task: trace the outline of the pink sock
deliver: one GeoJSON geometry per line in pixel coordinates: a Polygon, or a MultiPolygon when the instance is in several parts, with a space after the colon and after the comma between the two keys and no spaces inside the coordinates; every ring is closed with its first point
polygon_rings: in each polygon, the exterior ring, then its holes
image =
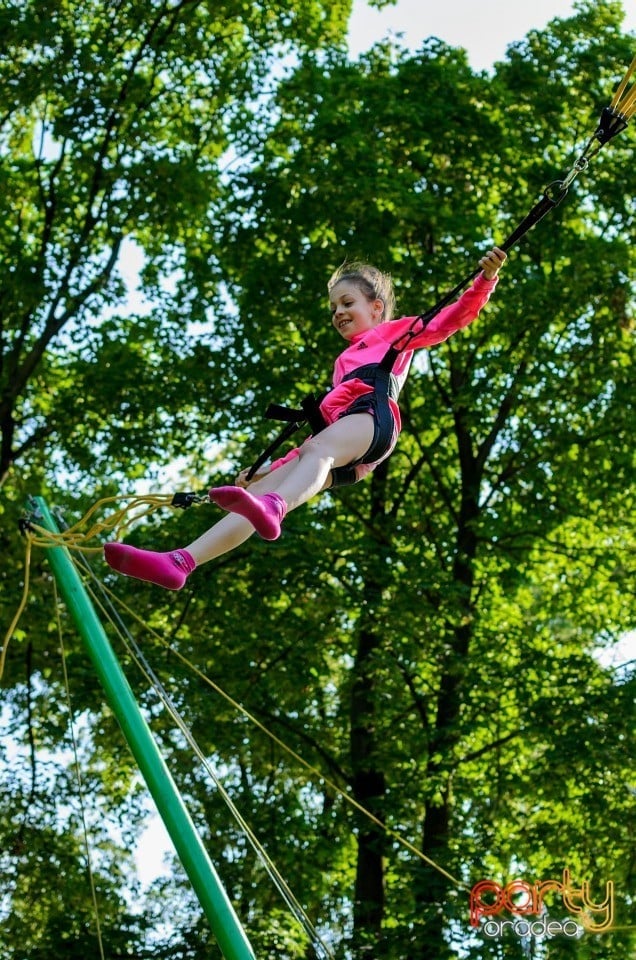
{"type": "Polygon", "coordinates": [[[223,509],[237,513],[247,519],[254,527],[257,533],[265,540],[275,540],[281,535],[281,523],[287,513],[287,505],[284,499],[274,492],[256,496],[243,488],[235,486],[223,486],[209,491],[209,496],[211,500],[223,509]]]}
{"type": "Polygon", "coordinates": [[[105,559],[111,568],[125,575],[156,584],[168,589],[177,590],[182,588],[188,576],[196,568],[196,563],[188,551],[182,549],[165,553],[143,550],[122,543],[112,542],[104,545],[105,559]]]}

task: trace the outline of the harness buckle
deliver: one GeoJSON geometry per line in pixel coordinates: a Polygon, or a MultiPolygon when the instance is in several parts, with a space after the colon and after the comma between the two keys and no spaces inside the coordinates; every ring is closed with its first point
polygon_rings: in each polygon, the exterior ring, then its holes
{"type": "Polygon", "coordinates": [[[208,498],[193,492],[178,492],[174,494],[170,505],[177,508],[186,509],[196,503],[207,502],[208,498]]]}

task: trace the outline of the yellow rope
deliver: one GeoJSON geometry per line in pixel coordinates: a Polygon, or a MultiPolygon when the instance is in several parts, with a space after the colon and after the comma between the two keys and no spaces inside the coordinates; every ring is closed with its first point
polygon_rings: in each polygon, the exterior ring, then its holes
{"type": "Polygon", "coordinates": [[[228,703],[234,709],[239,712],[284,751],[316,778],[332,790],[354,809],[369,820],[389,837],[451,881],[455,886],[470,893],[470,886],[456,878],[400,834],[390,828],[374,814],[302,757],[245,708],[242,704],[234,699],[217,684],[203,673],[195,664],[173,647],[138,615],[102,583],[102,588],[109,598],[144,628],[147,632],[228,703]]]}
{"type": "Polygon", "coordinates": [[[134,495],[106,497],[96,502],[78,522],[62,531],[53,532],[30,521],[29,526],[33,543],[43,548],[61,546],[89,553],[101,552],[101,547],[92,548],[83,546],[89,541],[105,534],[114,534],[116,539],[122,537],[134,523],[154,513],[159,509],[172,505],[173,495],[150,494],[142,496],[134,495]],[[122,501],[126,501],[124,505],[100,520],[94,520],[87,530],[83,530],[97,513],[108,505],[122,501]]]}
{"type": "MultiPolygon", "coordinates": [[[[443,875],[459,888],[467,891],[471,890],[464,882],[457,879],[401,835],[384,824],[381,820],[312,765],[286,744],[243,706],[208,677],[192,662],[172,646],[129,607],[102,583],[101,588],[109,598],[138,623],[187,667],[226,701],[311,774],[341,797],[348,804],[372,822],[388,836],[443,875]]],[[[26,606],[28,596],[30,561],[32,544],[50,546],[69,546],[68,542],[50,542],[58,537],[45,531],[48,537],[44,544],[40,544],[40,539],[27,530],[26,538],[25,581],[21,603],[5,636],[0,661],[0,681],[2,677],[8,645],[18,622],[26,606]]],[[[99,501],[86,516],[90,515],[102,504],[110,501],[99,501]]],[[[76,530],[77,524],[64,532],[67,534],[76,530]]],[[[172,498],[152,498],[162,500],[160,506],[165,505],[165,500],[172,498]]]]}
{"type": "Polygon", "coordinates": [[[636,84],[632,85],[631,90],[623,97],[629,81],[636,70],[636,55],[630,65],[624,77],[618,87],[610,104],[610,108],[625,117],[626,120],[630,119],[636,109],[636,84]]]}
{"type": "Polygon", "coordinates": [[[0,681],[3,677],[5,664],[9,643],[12,636],[23,613],[27,603],[30,583],[31,548],[32,542],[31,538],[27,535],[26,551],[24,567],[24,582],[21,600],[17,611],[5,635],[0,656],[0,681]]]}

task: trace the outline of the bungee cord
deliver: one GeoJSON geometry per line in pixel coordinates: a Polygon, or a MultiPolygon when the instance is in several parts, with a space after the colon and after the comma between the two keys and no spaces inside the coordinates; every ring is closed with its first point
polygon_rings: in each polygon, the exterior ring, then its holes
{"type": "Polygon", "coordinates": [[[30,581],[31,554],[32,543],[31,539],[27,534],[26,541],[26,546],[24,566],[24,577],[23,588],[21,598],[16,612],[3,639],[2,649],[0,651],[0,682],[3,677],[8,649],[10,641],[14,633],[27,605],[29,593],[30,581]]]}
{"type": "Polygon", "coordinates": [[[129,616],[137,622],[148,634],[181,662],[189,670],[223,699],[228,705],[241,714],[253,725],[263,733],[278,747],[315,778],[335,793],[348,805],[367,819],[394,841],[441,874],[459,889],[470,891],[468,885],[454,876],[425,854],[408,840],[381,820],[316,767],[311,764],[280,738],[242,704],[234,698],[196,666],[193,662],[173,646],[109,589],[105,584],[101,584],[101,588],[108,597],[129,616]]]}
{"type": "Polygon", "coordinates": [[[636,111],[636,82],[633,83],[631,89],[627,90],[628,83],[636,72],[636,55],[630,65],[624,77],[620,83],[610,104],[609,108],[612,113],[623,121],[625,126],[636,111]]]}
{"type": "Polygon", "coordinates": [[[90,575],[91,584],[83,577],[84,584],[93,602],[110,622],[134,663],[151,686],[213,783],[235,821],[246,838],[291,913],[307,935],[319,960],[334,960],[333,955],[320,937],[312,922],[221,782],[164,685],[148,662],[141,649],[117,612],[106,588],[98,579],[83,557],[82,569],[90,575]]]}
{"type": "MultiPolygon", "coordinates": [[[[596,128],[580,154],[562,180],[554,180],[545,188],[541,198],[511,233],[498,246],[506,252],[514,246],[549,212],[561,203],[577,176],[586,169],[590,162],[608,142],[624,130],[636,110],[636,81],[628,88],[631,78],[636,72],[636,55],[620,83],[609,105],[603,109],[596,128]]],[[[457,297],[464,287],[478,275],[481,268],[477,268],[466,276],[425,313],[415,318],[410,329],[393,342],[382,363],[385,369],[390,369],[397,355],[407,349],[409,344],[438,314],[441,310],[457,297]]]]}

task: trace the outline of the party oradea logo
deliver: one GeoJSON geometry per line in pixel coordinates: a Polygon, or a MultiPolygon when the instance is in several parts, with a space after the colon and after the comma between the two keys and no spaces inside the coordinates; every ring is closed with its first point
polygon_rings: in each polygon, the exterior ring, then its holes
{"type": "Polygon", "coordinates": [[[524,880],[514,880],[503,886],[492,880],[481,880],[473,886],[470,893],[470,924],[492,940],[509,933],[522,939],[533,938],[541,939],[562,936],[577,940],[586,933],[601,933],[611,928],[614,917],[614,883],[608,880],[605,886],[605,899],[599,902],[592,899],[589,881],[583,881],[579,888],[573,884],[569,869],[564,869],[561,880],[546,880],[531,884],[524,880]],[[558,913],[563,916],[550,915],[558,913]]]}

